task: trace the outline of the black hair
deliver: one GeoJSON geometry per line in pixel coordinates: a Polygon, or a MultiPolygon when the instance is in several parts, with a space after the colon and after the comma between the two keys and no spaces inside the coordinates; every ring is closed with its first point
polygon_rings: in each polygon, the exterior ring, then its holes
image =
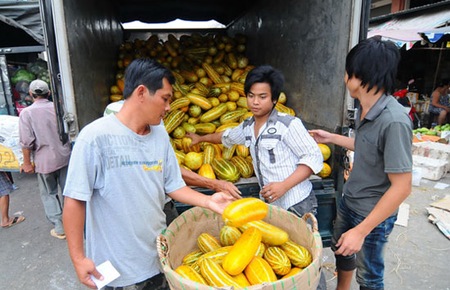
{"type": "Polygon", "coordinates": [[[438,81],[438,83],[436,84],[436,88],[438,88],[450,85],[450,80],[446,79],[445,79],[438,81]]]}
{"type": "Polygon", "coordinates": [[[166,78],[170,84],[175,84],[175,79],[171,71],[155,60],[147,58],[140,58],[132,61],[128,66],[125,71],[125,85],[124,89],[123,94],[124,99],[127,99],[139,85],[144,85],[153,95],[157,90],[162,88],[163,84],[163,79],[166,78]]]}
{"type": "Polygon", "coordinates": [[[375,87],[377,88],[376,92],[377,94],[380,90],[387,94],[391,94],[394,90],[398,66],[400,59],[400,54],[399,50],[393,42],[381,40],[381,36],[375,36],[364,40],[351,49],[346,58],[346,71],[349,78],[357,77],[361,82],[362,86],[367,86],[367,91],[369,91],[375,87]]]}
{"type": "Polygon", "coordinates": [[[284,83],[284,77],[282,73],[278,70],[269,65],[262,65],[251,70],[248,74],[245,81],[244,87],[244,91],[246,95],[248,94],[252,85],[256,83],[268,83],[271,88],[271,97],[272,101],[277,101],[282,90],[284,83]]]}

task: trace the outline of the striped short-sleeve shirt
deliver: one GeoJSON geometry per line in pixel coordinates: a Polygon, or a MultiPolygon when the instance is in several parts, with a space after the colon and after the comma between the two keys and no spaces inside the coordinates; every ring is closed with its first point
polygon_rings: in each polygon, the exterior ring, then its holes
{"type": "MultiPolygon", "coordinates": [[[[259,134],[255,138],[254,129],[254,121],[253,117],[246,120],[236,127],[225,131],[222,138],[222,142],[225,146],[229,147],[235,144],[243,144],[249,148],[253,160],[253,164],[257,178],[261,187],[271,182],[282,182],[296,170],[298,165],[303,164],[309,167],[314,173],[318,173],[322,169],[323,163],[323,158],[320,150],[317,144],[308,132],[299,118],[295,117],[279,112],[274,109],[265,125],[260,130],[259,134]]],[[[312,189],[312,185],[308,178],[293,187],[280,198],[272,203],[285,209],[302,201],[309,196],[312,189]]]]}

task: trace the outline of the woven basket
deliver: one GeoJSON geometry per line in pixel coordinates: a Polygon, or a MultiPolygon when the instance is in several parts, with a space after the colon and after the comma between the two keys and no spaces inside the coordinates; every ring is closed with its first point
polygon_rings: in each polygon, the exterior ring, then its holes
{"type": "MultiPolygon", "coordinates": [[[[162,267],[171,289],[176,290],[190,290],[233,289],[233,287],[213,287],[197,283],[183,278],[174,271],[181,263],[184,256],[194,250],[198,249],[196,244],[197,238],[201,233],[205,232],[209,233],[218,238],[220,230],[224,224],[221,216],[209,210],[197,206],[186,211],[173,221],[169,226],[157,239],[157,249],[162,267]]],[[[294,289],[316,289],[319,282],[322,257],[322,241],[318,230],[316,218],[311,214],[306,214],[302,219],[293,214],[276,206],[269,205],[269,212],[264,221],[268,222],[283,229],[289,233],[290,239],[308,249],[312,255],[313,259],[312,263],[301,272],[289,278],[274,282],[251,286],[244,288],[249,290],[260,289],[268,290],[281,289],[285,290],[294,289]],[[312,227],[308,226],[307,222],[308,218],[312,224],[312,227]]]]}

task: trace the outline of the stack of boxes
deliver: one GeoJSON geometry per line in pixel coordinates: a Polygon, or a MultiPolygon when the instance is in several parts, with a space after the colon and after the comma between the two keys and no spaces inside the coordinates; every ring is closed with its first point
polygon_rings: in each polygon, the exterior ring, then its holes
{"type": "Polygon", "coordinates": [[[419,168],[421,173],[421,177],[427,179],[436,181],[441,179],[446,173],[450,171],[450,145],[436,142],[418,142],[413,144],[412,150],[413,156],[413,164],[414,168],[419,168]]]}

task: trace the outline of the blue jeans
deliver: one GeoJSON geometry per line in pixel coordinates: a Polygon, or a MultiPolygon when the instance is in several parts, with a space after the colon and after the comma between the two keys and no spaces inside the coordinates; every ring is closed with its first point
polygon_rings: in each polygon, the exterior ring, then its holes
{"type": "Polygon", "coordinates": [[[127,286],[121,287],[113,287],[105,286],[104,290],[170,290],[167,280],[165,278],[164,274],[161,273],[148,279],[142,282],[127,286]]]}
{"type": "Polygon", "coordinates": [[[317,214],[317,209],[318,205],[316,196],[315,196],[314,192],[311,192],[309,196],[302,201],[288,208],[287,210],[293,213],[299,217],[301,217],[305,214],[308,213],[312,213],[315,217],[317,214]]]}
{"type": "MultiPolygon", "coordinates": [[[[357,269],[356,274],[356,280],[360,286],[369,289],[380,290],[384,289],[384,251],[390,233],[392,232],[397,215],[388,218],[371,231],[366,237],[360,251],[354,255],[348,256],[344,256],[336,255],[336,267],[341,270],[350,271],[357,269]]],[[[335,245],[342,234],[356,226],[366,218],[358,214],[348,208],[345,202],[345,197],[343,197],[340,202],[334,227],[332,242],[332,248],[334,252],[337,249],[335,245]]]]}

